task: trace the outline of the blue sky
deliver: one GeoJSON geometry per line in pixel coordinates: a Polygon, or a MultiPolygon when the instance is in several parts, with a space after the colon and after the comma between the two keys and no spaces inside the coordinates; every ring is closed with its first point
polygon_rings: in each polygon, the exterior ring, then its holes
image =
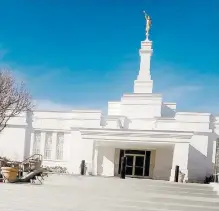
{"type": "Polygon", "coordinates": [[[91,0],[39,0],[35,1],[25,0],[0,0],[1,15],[0,24],[0,66],[8,68],[13,71],[17,78],[25,81],[33,97],[38,103],[38,108],[54,110],[80,108],[102,109],[106,110],[108,101],[114,101],[119,100],[123,93],[129,93],[133,91],[133,82],[137,76],[139,68],[139,58],[138,51],[140,47],[140,41],[144,39],[144,18],[141,10],[145,10],[151,15],[153,23],[150,40],[152,38],[154,53],[152,59],[151,72],[154,83],[154,92],[162,93],[165,101],[177,102],[177,111],[199,111],[219,113],[219,0],[167,0],[91,0]]]}

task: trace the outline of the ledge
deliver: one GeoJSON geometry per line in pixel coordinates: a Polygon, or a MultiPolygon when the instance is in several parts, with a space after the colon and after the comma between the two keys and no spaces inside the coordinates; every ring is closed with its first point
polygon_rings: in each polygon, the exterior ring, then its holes
{"type": "Polygon", "coordinates": [[[81,135],[95,136],[99,136],[103,138],[103,139],[109,137],[120,137],[125,138],[130,137],[140,139],[147,137],[150,138],[167,138],[187,139],[191,139],[194,134],[193,132],[175,131],[154,130],[142,130],[114,129],[110,129],[102,128],[98,129],[90,128],[72,128],[72,130],[76,130],[81,132],[83,134],[81,135]]]}
{"type": "Polygon", "coordinates": [[[191,115],[204,116],[211,116],[211,113],[207,113],[197,112],[176,112],[176,116],[177,114],[182,115],[191,115]]]}
{"type": "Polygon", "coordinates": [[[162,98],[162,95],[161,94],[151,93],[132,93],[130,94],[125,94],[121,97],[123,98],[124,97],[144,97],[142,98],[146,97],[157,98],[162,98]]]}
{"type": "Polygon", "coordinates": [[[67,110],[69,111],[65,110],[67,111],[57,110],[33,110],[33,113],[37,112],[42,113],[102,113],[102,112],[101,110],[97,110],[81,109],[76,109],[74,110],[67,110]]]}

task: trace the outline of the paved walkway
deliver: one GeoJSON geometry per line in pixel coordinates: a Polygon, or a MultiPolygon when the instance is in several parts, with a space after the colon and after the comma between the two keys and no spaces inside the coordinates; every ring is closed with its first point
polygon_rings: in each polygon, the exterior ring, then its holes
{"type": "Polygon", "coordinates": [[[177,184],[168,182],[136,179],[128,179],[122,180],[118,178],[83,177],[68,176],[51,176],[46,180],[44,185],[18,184],[8,184],[0,183],[0,210],[5,211],[87,211],[153,211],[157,210],[162,211],[172,210],[179,211],[219,211],[219,199],[209,186],[205,185],[187,184],[177,184]]]}

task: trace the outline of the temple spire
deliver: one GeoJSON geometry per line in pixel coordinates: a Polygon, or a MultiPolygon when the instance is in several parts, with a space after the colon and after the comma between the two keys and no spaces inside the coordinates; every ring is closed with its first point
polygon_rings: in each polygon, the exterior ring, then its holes
{"type": "Polygon", "coordinates": [[[153,50],[152,47],[152,41],[149,41],[148,36],[149,38],[149,33],[151,25],[151,18],[144,12],[145,13],[146,25],[146,38],[145,40],[141,42],[141,49],[139,50],[140,58],[140,68],[138,76],[134,83],[134,93],[152,93],[153,85],[153,81],[151,80],[150,67],[150,63],[153,50]]]}

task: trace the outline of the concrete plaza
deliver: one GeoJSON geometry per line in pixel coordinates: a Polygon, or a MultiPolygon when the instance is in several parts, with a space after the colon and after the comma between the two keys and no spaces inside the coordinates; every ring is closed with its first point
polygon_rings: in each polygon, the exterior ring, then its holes
{"type": "Polygon", "coordinates": [[[136,211],[150,211],[154,210],[165,211],[169,210],[180,211],[214,211],[219,210],[219,198],[209,185],[190,184],[183,184],[141,179],[128,179],[122,180],[118,178],[89,177],[56,175],[47,177],[43,185],[25,184],[0,184],[0,210],[5,211],[79,211],[136,211]]]}

